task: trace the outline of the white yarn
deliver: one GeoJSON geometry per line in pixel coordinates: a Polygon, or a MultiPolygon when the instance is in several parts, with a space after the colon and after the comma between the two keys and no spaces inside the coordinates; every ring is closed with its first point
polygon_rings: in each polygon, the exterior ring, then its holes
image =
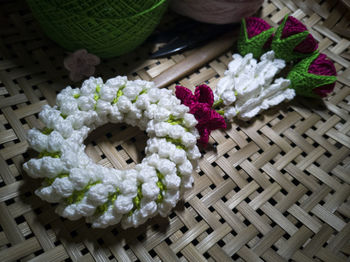
{"type": "Polygon", "coordinates": [[[251,118],[257,115],[260,111],[265,110],[280,103],[285,100],[290,100],[294,98],[295,94],[295,90],[287,87],[291,84],[289,79],[279,78],[272,82],[276,74],[286,66],[284,60],[275,59],[273,50],[261,55],[260,62],[253,58],[252,54],[248,54],[243,57],[238,54],[233,54],[233,60],[229,63],[227,72],[225,71],[224,77],[220,80],[214,93],[214,100],[218,101],[221,99],[224,105],[225,118],[231,120],[236,116],[243,119],[251,118]]]}
{"type": "Polygon", "coordinates": [[[192,179],[193,164],[201,156],[196,144],[198,133],[195,127],[197,123],[193,115],[188,113],[188,108],[177,99],[170,90],[155,88],[153,83],[140,80],[128,81],[126,77],[117,76],[104,83],[101,78],[90,78],[83,83],[81,89],[66,88],[58,94],[56,107],[44,106],[39,116],[48,129],[42,132],[34,128],[28,132],[28,141],[31,147],[41,153],[37,159],[31,159],[22,166],[29,175],[35,178],[46,178],[35,194],[49,202],[60,202],[55,212],[69,219],[78,219],[83,217],[95,227],[103,228],[121,222],[123,228],[136,227],[157,214],[165,216],[170,212],[184,192],[192,187],[192,179]],[[119,170],[107,168],[96,164],[85,154],[83,142],[90,132],[108,122],[116,123],[125,122],[146,131],[150,137],[145,148],[146,157],[131,170],[119,170]]]}

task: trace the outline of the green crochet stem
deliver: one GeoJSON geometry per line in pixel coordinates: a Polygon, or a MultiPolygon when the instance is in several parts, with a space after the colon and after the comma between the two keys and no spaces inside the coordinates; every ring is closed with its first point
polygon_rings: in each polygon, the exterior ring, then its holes
{"type": "Polygon", "coordinates": [[[237,44],[238,52],[243,56],[244,56],[249,53],[253,53],[253,57],[257,59],[261,57],[261,55],[267,51],[264,47],[265,44],[272,35],[274,31],[274,28],[271,28],[265,31],[264,31],[257,35],[250,38],[248,36],[245,19],[242,19],[242,23],[240,31],[240,35],[237,44]]]}
{"type": "Polygon", "coordinates": [[[222,105],[223,103],[223,101],[220,97],[220,99],[214,102],[212,108],[214,109],[222,105]]]}
{"type": "Polygon", "coordinates": [[[312,91],[314,88],[325,85],[334,83],[336,80],[336,76],[315,75],[307,72],[312,62],[320,55],[316,53],[309,57],[304,59],[294,66],[293,68],[289,73],[287,77],[291,82],[290,87],[294,89],[298,95],[302,95],[302,96],[319,98],[319,96],[312,91]]]}
{"type": "Polygon", "coordinates": [[[271,48],[275,53],[276,58],[280,58],[288,62],[308,57],[313,54],[317,53],[317,50],[313,53],[308,53],[306,54],[293,51],[295,47],[305,40],[309,33],[308,31],[304,31],[297,34],[292,35],[288,37],[281,39],[283,30],[285,26],[286,22],[288,18],[288,15],[286,15],[282,23],[278,27],[274,37],[271,44],[271,48]]]}

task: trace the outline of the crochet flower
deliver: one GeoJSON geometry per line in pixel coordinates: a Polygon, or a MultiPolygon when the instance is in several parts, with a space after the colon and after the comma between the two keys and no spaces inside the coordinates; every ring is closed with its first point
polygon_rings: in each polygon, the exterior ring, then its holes
{"type": "Polygon", "coordinates": [[[182,103],[190,108],[190,113],[194,115],[198,123],[196,126],[200,135],[198,142],[204,146],[206,146],[209,140],[209,136],[212,130],[222,128],[226,128],[226,124],[224,118],[212,108],[214,100],[213,93],[210,87],[206,85],[201,85],[196,87],[194,96],[191,91],[185,87],[181,86],[176,86],[176,90],[175,94],[177,98],[181,100],[182,103]]]}
{"type": "Polygon", "coordinates": [[[76,82],[82,80],[83,78],[92,76],[95,72],[95,66],[99,64],[100,62],[100,58],[95,55],[89,53],[84,49],[80,49],[71,54],[67,57],[64,60],[64,65],[67,70],[70,71],[69,77],[72,81],[76,82]]]}
{"type": "Polygon", "coordinates": [[[292,69],[288,75],[288,77],[291,81],[291,87],[296,90],[297,94],[310,97],[324,97],[334,89],[337,74],[333,62],[328,59],[326,55],[317,53],[301,61],[292,69]]]}
{"type": "Polygon", "coordinates": [[[297,19],[291,16],[286,16],[279,26],[273,39],[271,44],[271,48],[275,51],[276,57],[281,58],[288,62],[288,61],[292,61],[307,57],[311,55],[316,51],[318,47],[318,43],[313,37],[307,30],[306,26],[297,19]]]}
{"type": "Polygon", "coordinates": [[[259,58],[269,47],[271,43],[274,30],[267,22],[260,18],[254,17],[250,17],[242,20],[240,35],[237,45],[239,53],[243,56],[251,52],[255,58],[259,58]]]}

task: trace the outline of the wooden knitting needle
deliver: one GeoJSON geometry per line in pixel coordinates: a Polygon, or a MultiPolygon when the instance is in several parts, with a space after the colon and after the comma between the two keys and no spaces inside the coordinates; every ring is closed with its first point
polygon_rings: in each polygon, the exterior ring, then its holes
{"type": "Polygon", "coordinates": [[[161,88],[166,87],[178,80],[179,80],[188,75],[194,71],[208,62],[214,59],[229,49],[233,45],[237,38],[237,29],[229,32],[217,39],[202,47],[195,51],[190,55],[180,62],[171,67],[157,76],[152,80],[155,84],[156,87],[161,88]]]}

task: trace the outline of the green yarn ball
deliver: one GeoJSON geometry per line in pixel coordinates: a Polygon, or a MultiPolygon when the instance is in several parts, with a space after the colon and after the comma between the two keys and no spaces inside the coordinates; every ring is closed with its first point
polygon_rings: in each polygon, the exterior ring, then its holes
{"type": "Polygon", "coordinates": [[[153,31],[158,24],[167,7],[168,0],[138,0],[132,1],[120,0],[116,1],[106,0],[49,0],[45,1],[39,0],[27,0],[35,18],[38,20],[42,28],[49,37],[67,50],[72,51],[83,48],[94,54],[104,58],[113,57],[128,53],[144,42],[153,31]]]}

